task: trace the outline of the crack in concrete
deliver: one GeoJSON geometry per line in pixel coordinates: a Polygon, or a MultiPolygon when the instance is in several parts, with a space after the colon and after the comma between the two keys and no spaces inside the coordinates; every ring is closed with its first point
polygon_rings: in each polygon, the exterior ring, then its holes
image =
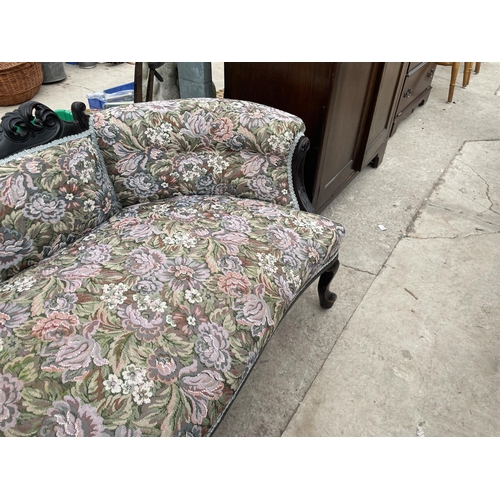
{"type": "Polygon", "coordinates": [[[463,236],[459,235],[453,236],[436,236],[422,237],[410,235],[407,235],[407,238],[414,239],[422,240],[441,239],[453,240],[458,239],[464,239],[474,237],[478,237],[496,234],[500,234],[500,231],[496,231],[492,232],[487,232],[468,234],[463,236]]]}
{"type": "MultiPolygon", "coordinates": [[[[500,139],[486,139],[482,140],[465,140],[458,149],[455,155],[444,169],[439,177],[431,188],[428,194],[424,199],[416,211],[412,219],[407,226],[405,233],[408,234],[415,230],[415,223],[422,213],[425,205],[429,203],[428,201],[437,188],[443,181],[446,175],[453,165],[455,160],[459,160],[465,165],[472,169],[474,173],[486,183],[487,187],[487,196],[492,206],[493,204],[489,196],[489,185],[468,165],[460,159],[458,157],[462,152],[466,144],[477,142],[498,142],[500,139]]],[[[494,211],[490,209],[493,213],[500,215],[500,213],[494,211]]]]}
{"type": "Polygon", "coordinates": [[[470,165],[465,162],[461,159],[457,158],[457,160],[461,162],[461,163],[472,171],[476,176],[482,180],[482,181],[486,186],[486,196],[490,204],[490,208],[486,209],[500,216],[500,212],[498,212],[492,208],[494,204],[490,197],[490,187],[488,182],[470,165]]]}
{"type": "Polygon", "coordinates": [[[369,274],[373,276],[377,276],[377,274],[375,273],[369,272],[371,271],[362,270],[358,268],[352,267],[354,266],[349,266],[341,263],[341,266],[354,270],[360,272],[369,274]]]}
{"type": "MultiPolygon", "coordinates": [[[[451,208],[436,204],[427,201],[426,204],[431,207],[438,208],[458,215],[463,216],[469,217],[480,222],[484,224],[487,224],[498,227],[500,224],[484,220],[478,217],[477,217],[473,214],[464,212],[459,210],[451,209],[451,208]]],[[[487,211],[490,209],[486,210],[487,211]]]]}

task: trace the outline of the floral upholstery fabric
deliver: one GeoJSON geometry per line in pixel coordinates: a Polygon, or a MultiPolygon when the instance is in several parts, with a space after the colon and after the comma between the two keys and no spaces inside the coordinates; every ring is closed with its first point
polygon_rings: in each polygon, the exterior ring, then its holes
{"type": "MultiPolygon", "coordinates": [[[[88,235],[0,285],[0,435],[11,436],[202,436],[210,433],[293,300],[316,274],[336,256],[344,228],[325,218],[272,203],[229,196],[180,196],[126,208],[88,235]]],[[[147,128],[136,131],[145,138],[147,128]]]]}
{"type": "Polygon", "coordinates": [[[286,206],[298,208],[291,183],[291,159],[296,143],[305,130],[302,120],[291,114],[259,104],[233,100],[201,98],[131,104],[95,113],[96,130],[103,156],[120,202],[124,207],[140,202],[160,200],[179,194],[228,195],[262,200],[286,206]]]}
{"type": "Polygon", "coordinates": [[[106,220],[119,209],[114,191],[91,130],[78,136],[59,141],[47,147],[36,148],[0,161],[0,282],[24,269],[36,263],[106,220]]]}

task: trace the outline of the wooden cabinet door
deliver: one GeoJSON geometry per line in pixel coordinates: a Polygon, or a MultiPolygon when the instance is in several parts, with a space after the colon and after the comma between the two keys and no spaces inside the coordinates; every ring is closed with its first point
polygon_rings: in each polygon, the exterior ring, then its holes
{"type": "Polygon", "coordinates": [[[388,63],[377,63],[378,67],[377,88],[373,99],[374,107],[370,123],[368,136],[361,168],[369,164],[376,168],[381,161],[388,141],[399,100],[400,90],[406,75],[406,67],[407,63],[399,62],[390,62],[388,63]]]}
{"type": "Polygon", "coordinates": [[[370,99],[375,81],[374,63],[338,63],[336,72],[333,77],[333,86],[327,110],[327,115],[318,165],[316,171],[313,198],[312,202],[317,212],[322,212],[344,185],[359,171],[366,141],[365,128],[369,113],[370,99]]]}

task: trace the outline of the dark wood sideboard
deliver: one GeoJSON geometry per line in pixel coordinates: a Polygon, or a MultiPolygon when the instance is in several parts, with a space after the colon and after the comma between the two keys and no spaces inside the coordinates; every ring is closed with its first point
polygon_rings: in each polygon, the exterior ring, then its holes
{"type": "Polygon", "coordinates": [[[311,141],[311,147],[306,158],[306,189],[316,211],[320,214],[362,168],[369,166],[376,167],[381,163],[389,137],[394,134],[398,125],[419,105],[425,103],[430,91],[433,72],[431,67],[434,63],[370,62],[327,62],[271,63],[233,62],[224,64],[224,94],[226,98],[239,99],[262,103],[290,112],[302,118],[306,125],[306,134],[311,141]]]}

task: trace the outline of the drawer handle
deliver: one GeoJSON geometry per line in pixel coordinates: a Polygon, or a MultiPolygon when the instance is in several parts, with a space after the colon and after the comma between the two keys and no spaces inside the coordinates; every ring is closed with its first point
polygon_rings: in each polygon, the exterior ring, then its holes
{"type": "Polygon", "coordinates": [[[430,70],[427,75],[427,78],[432,78],[434,74],[435,70],[434,68],[430,70]]]}
{"type": "Polygon", "coordinates": [[[409,88],[405,94],[404,93],[403,98],[409,98],[411,96],[412,92],[412,88],[409,88]]]}

